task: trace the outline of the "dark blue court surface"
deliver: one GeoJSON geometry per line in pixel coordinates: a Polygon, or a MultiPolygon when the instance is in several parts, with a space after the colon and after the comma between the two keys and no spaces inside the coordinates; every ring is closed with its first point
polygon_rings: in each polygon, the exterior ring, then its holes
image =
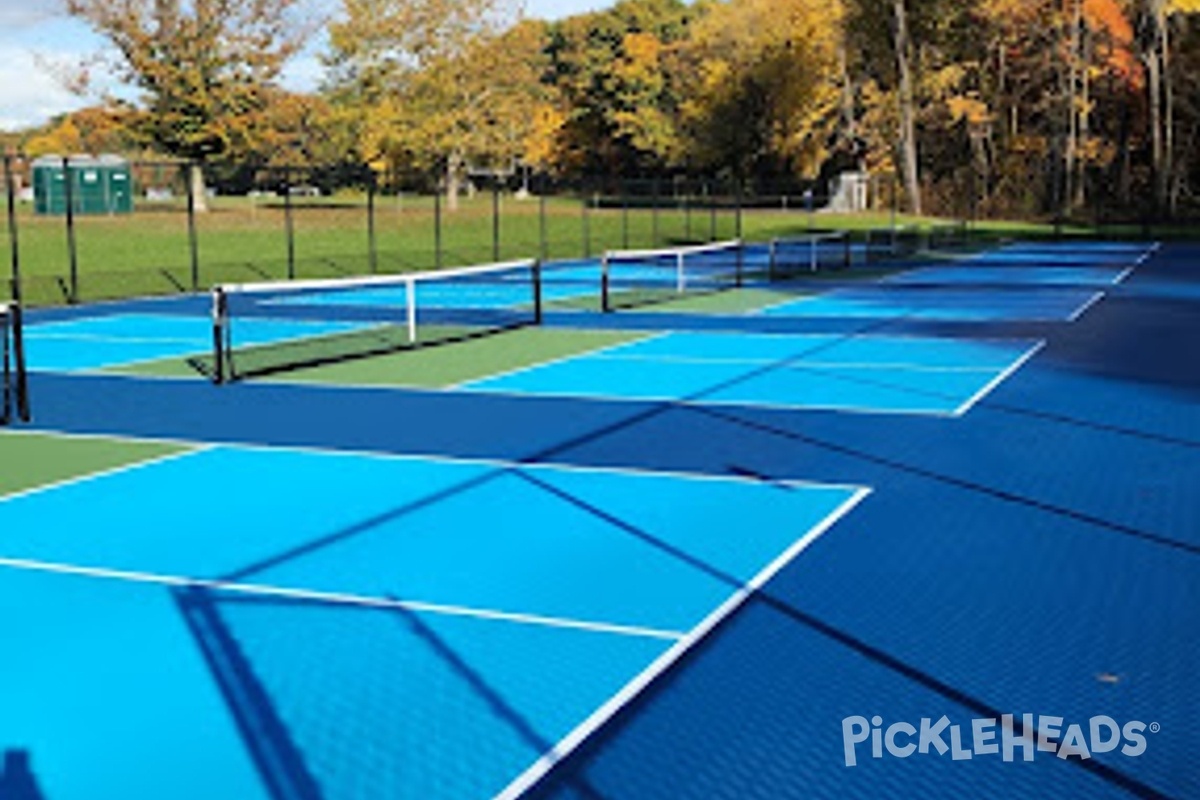
{"type": "MultiPolygon", "coordinates": [[[[759,314],[580,314],[580,325],[643,331],[636,340],[441,390],[138,378],[97,372],[106,365],[206,350],[203,309],[110,308],[106,317],[35,321],[30,330],[35,426],[82,442],[133,439],[179,442],[181,452],[0,497],[0,600],[8,648],[0,666],[0,746],[47,800],[95,798],[665,798],[1200,798],[1200,683],[1200,502],[1200,247],[1028,243],[908,275],[923,285],[984,269],[988,278],[949,289],[874,283],[797,298],[759,314]],[[974,722],[1011,714],[1088,727],[1099,716],[1143,728],[1144,753],[1098,748],[1087,757],[1030,750],[1030,761],[981,750],[968,760],[930,752],[874,757],[868,740],[848,767],[844,721],[879,716],[880,727],[948,718],[971,748],[974,722]]],[[[264,342],[296,335],[264,325],[264,342]]]]}

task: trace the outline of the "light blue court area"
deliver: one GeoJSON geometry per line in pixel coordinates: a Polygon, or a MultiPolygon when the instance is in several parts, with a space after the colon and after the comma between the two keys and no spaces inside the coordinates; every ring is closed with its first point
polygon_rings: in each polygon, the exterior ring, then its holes
{"type": "Polygon", "coordinates": [[[891,319],[936,322],[1054,322],[1075,320],[1103,296],[1094,290],[1037,287],[1006,289],[991,287],[985,289],[923,288],[880,285],[841,289],[802,298],[764,309],[761,313],[770,316],[806,318],[891,319]]]}
{"type": "MultiPolygon", "coordinates": [[[[120,314],[100,317],[88,317],[68,321],[26,324],[25,333],[29,369],[45,371],[86,371],[117,367],[155,360],[212,353],[212,322],[205,316],[134,314],[120,314]]],[[[351,330],[365,326],[361,324],[249,318],[239,321],[233,328],[237,346],[261,344],[351,330]]]]}
{"type": "Polygon", "coordinates": [[[45,796],[65,800],[101,797],[266,798],[270,787],[291,786],[290,796],[340,796],[460,800],[486,798],[537,779],[549,755],[584,739],[819,537],[867,496],[859,487],[344,454],[222,447],[204,449],[0,500],[0,609],[6,610],[5,644],[21,659],[0,659],[0,742],[30,750],[45,796]],[[203,502],[218,486],[219,502],[203,502]]]}
{"type": "Polygon", "coordinates": [[[915,269],[887,277],[881,282],[902,285],[968,285],[991,286],[1065,286],[1105,288],[1117,285],[1127,277],[1129,271],[1104,268],[1074,267],[1026,267],[1019,269],[1001,266],[984,266],[969,260],[958,265],[915,269]]]}
{"type": "Polygon", "coordinates": [[[673,332],[465,384],[462,389],[497,393],[719,404],[796,409],[825,409],[860,412],[962,415],[1037,351],[1034,342],[953,340],[923,337],[770,335],[673,332]]]}

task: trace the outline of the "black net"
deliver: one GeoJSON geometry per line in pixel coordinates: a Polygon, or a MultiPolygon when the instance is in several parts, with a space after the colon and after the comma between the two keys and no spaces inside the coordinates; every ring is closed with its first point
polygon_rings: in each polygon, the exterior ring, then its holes
{"type": "Polygon", "coordinates": [[[604,310],[608,311],[673,301],[691,295],[715,292],[742,285],[746,268],[744,247],[740,241],[729,241],[702,246],[640,251],[612,251],[605,254],[602,265],[602,300],[604,310]]]}
{"type": "Polygon", "coordinates": [[[779,280],[798,276],[848,268],[851,264],[852,254],[850,235],[844,232],[833,232],[790,238],[781,238],[771,241],[770,258],[770,275],[772,279],[779,280]]]}
{"type": "Polygon", "coordinates": [[[214,353],[205,359],[193,359],[193,366],[219,382],[277,373],[475,338],[541,322],[541,281],[539,265],[533,260],[438,272],[368,278],[229,285],[214,289],[214,353]]]}

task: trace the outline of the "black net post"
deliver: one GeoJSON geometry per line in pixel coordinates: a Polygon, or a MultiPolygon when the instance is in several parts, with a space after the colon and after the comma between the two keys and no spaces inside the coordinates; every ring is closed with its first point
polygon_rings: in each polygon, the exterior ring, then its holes
{"type": "Polygon", "coordinates": [[[736,249],[735,280],[735,286],[741,288],[744,284],[744,243],[739,240],[736,249]]]}
{"type": "Polygon", "coordinates": [[[31,414],[27,373],[25,365],[25,357],[23,333],[23,313],[21,303],[14,302],[11,308],[11,331],[15,378],[15,390],[17,409],[17,414],[21,421],[28,423],[31,419],[31,414]]]}
{"type": "Polygon", "coordinates": [[[284,167],[283,174],[283,183],[285,218],[285,228],[287,252],[287,276],[289,280],[294,280],[296,276],[296,261],[295,238],[291,178],[290,169],[284,167]]]}
{"type": "Polygon", "coordinates": [[[607,253],[602,257],[601,266],[601,310],[606,313],[612,311],[610,296],[611,288],[610,265],[609,259],[607,253]]]}
{"type": "Polygon", "coordinates": [[[213,370],[212,378],[215,384],[219,385],[224,383],[227,372],[226,357],[226,330],[229,322],[228,313],[227,296],[222,287],[215,287],[212,293],[212,306],[213,370]]]}
{"type": "Polygon", "coordinates": [[[368,168],[367,177],[367,219],[369,272],[373,274],[378,273],[377,220],[377,177],[374,168],[368,168]]]}
{"type": "Polygon", "coordinates": [[[501,254],[501,223],[500,200],[500,188],[498,176],[493,175],[491,183],[492,217],[492,262],[499,262],[501,254]]]}
{"type": "Polygon", "coordinates": [[[195,182],[193,178],[195,171],[201,169],[200,165],[195,162],[188,162],[182,167],[187,171],[185,176],[187,207],[187,221],[191,282],[192,291],[198,291],[200,284],[200,271],[198,237],[196,214],[195,182]]]}
{"type": "Polygon", "coordinates": [[[16,191],[13,170],[13,156],[7,153],[4,157],[4,174],[6,186],[7,210],[7,220],[10,250],[10,290],[13,301],[19,303],[22,296],[20,254],[18,235],[18,225],[16,209],[16,191]]]}
{"type": "Polygon", "coordinates": [[[539,260],[535,260],[532,266],[532,273],[534,300],[534,324],[541,325],[543,321],[543,285],[542,262],[539,260]]]}
{"type": "Polygon", "coordinates": [[[71,304],[77,303],[79,295],[78,288],[78,255],[75,226],[74,191],[74,182],[69,157],[63,157],[62,162],[64,185],[65,220],[67,240],[69,277],[67,302],[71,304]]]}

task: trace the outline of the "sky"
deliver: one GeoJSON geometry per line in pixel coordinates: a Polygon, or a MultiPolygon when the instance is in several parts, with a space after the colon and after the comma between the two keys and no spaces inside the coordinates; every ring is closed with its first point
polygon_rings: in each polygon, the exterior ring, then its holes
{"type": "MultiPolygon", "coordinates": [[[[80,108],[90,102],[69,92],[55,76],[56,69],[71,68],[103,48],[104,43],[92,34],[85,25],[66,17],[61,10],[60,0],[20,0],[19,4],[10,0],[0,0],[0,130],[13,131],[42,124],[55,115],[80,108]]],[[[527,16],[547,19],[555,19],[612,5],[613,0],[525,0],[527,16]]],[[[295,90],[313,89],[320,74],[315,52],[309,52],[289,65],[284,77],[284,84],[295,90]]]]}

